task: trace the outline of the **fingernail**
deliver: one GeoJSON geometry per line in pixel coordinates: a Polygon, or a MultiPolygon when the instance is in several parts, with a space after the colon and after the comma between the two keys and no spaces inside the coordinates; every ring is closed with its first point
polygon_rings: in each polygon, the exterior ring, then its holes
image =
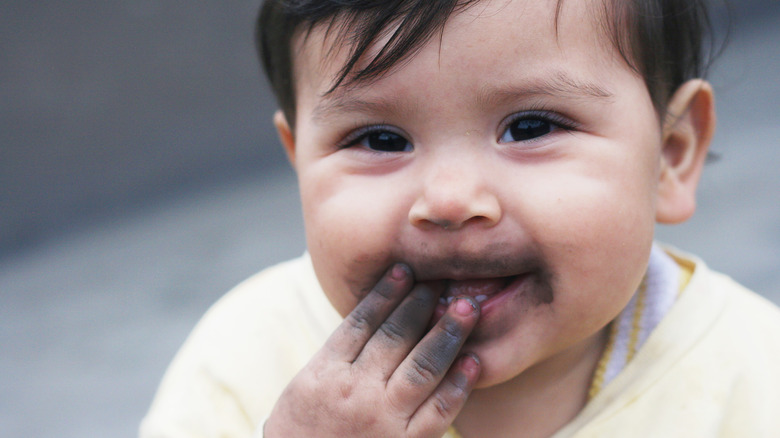
{"type": "Polygon", "coordinates": [[[463,297],[459,297],[454,300],[453,306],[456,313],[462,316],[468,316],[472,314],[476,309],[475,305],[471,299],[463,297]]]}
{"type": "Polygon", "coordinates": [[[406,265],[400,264],[395,264],[392,268],[390,273],[390,277],[394,280],[401,281],[405,279],[410,273],[409,269],[406,265]]]}
{"type": "Polygon", "coordinates": [[[479,357],[472,353],[466,353],[461,360],[462,367],[465,372],[474,372],[479,369],[480,364],[479,357]]]}

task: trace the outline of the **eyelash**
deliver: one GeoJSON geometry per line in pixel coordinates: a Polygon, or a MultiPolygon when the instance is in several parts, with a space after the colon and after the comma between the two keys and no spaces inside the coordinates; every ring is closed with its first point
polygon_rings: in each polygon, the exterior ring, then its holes
{"type": "MultiPolygon", "coordinates": [[[[370,126],[358,125],[341,141],[337,145],[337,149],[344,149],[356,146],[364,139],[371,134],[385,132],[389,132],[404,138],[406,138],[406,135],[399,132],[397,128],[395,128],[391,125],[385,123],[371,124],[370,126]]],[[[367,150],[371,151],[373,150],[369,149],[367,150]]]]}
{"type": "MultiPolygon", "coordinates": [[[[506,119],[501,125],[498,137],[499,141],[514,123],[525,120],[540,120],[550,124],[555,128],[567,131],[574,131],[580,128],[579,124],[564,116],[554,111],[543,109],[532,109],[513,114],[506,119]]],[[[516,142],[533,142],[550,134],[545,134],[528,140],[521,140],[516,142]]]]}
{"type": "MultiPolygon", "coordinates": [[[[501,129],[499,133],[499,141],[513,124],[523,120],[540,120],[550,124],[554,127],[566,131],[573,131],[579,129],[579,124],[566,117],[554,111],[543,109],[532,109],[513,114],[506,119],[501,125],[501,129]]],[[[345,149],[357,146],[362,141],[372,134],[385,132],[389,132],[407,140],[406,141],[410,143],[405,134],[400,133],[398,129],[389,124],[383,123],[367,126],[359,125],[345,137],[342,141],[337,144],[337,149],[345,149]]],[[[524,142],[532,142],[550,134],[546,134],[527,140],[520,140],[524,142]]],[[[363,148],[367,151],[374,153],[388,153],[368,148],[363,148]]]]}

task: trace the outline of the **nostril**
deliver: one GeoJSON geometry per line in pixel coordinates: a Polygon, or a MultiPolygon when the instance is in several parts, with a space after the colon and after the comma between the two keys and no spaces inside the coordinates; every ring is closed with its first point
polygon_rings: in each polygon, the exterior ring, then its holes
{"type": "Polygon", "coordinates": [[[432,223],[446,230],[450,229],[454,226],[454,222],[449,220],[430,220],[432,223]]]}
{"type": "Polygon", "coordinates": [[[434,229],[451,231],[458,228],[454,221],[423,218],[418,218],[420,219],[412,220],[412,222],[416,227],[427,230],[434,230],[434,229]]]}
{"type": "Polygon", "coordinates": [[[480,215],[481,216],[474,216],[468,219],[463,225],[482,225],[489,226],[496,223],[498,221],[493,220],[489,217],[480,215]]]}
{"type": "Polygon", "coordinates": [[[433,227],[449,231],[455,231],[467,226],[477,226],[483,224],[488,224],[493,222],[488,217],[484,216],[476,216],[470,218],[463,222],[459,222],[443,219],[424,219],[418,222],[418,226],[422,225],[423,226],[433,227]]]}

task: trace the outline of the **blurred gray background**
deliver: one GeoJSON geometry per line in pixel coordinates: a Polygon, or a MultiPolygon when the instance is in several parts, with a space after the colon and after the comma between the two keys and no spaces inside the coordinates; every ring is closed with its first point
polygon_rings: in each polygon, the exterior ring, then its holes
{"type": "MultiPolygon", "coordinates": [[[[260,76],[252,42],[253,22],[258,1],[202,2],[136,0],[119,2],[79,1],[67,2],[10,0],[0,4],[0,437],[133,437],[169,360],[207,307],[233,285],[265,266],[301,254],[304,242],[294,176],[285,161],[269,119],[275,106],[260,76]]],[[[719,126],[714,146],[721,159],[707,167],[701,188],[699,212],[684,226],[658,229],[660,238],[704,257],[709,263],[776,302],[780,302],[780,171],[780,47],[780,1],[742,0],[734,2],[732,37],[726,51],[711,73],[718,99],[719,126]]],[[[716,22],[722,30],[722,8],[715,11],[716,22]]]]}

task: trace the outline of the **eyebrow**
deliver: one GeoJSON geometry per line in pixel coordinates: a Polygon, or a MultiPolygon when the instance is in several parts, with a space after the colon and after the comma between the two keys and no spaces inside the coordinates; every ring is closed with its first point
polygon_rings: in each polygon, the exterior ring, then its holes
{"type": "MultiPolygon", "coordinates": [[[[614,93],[597,83],[578,79],[563,72],[555,72],[544,77],[523,82],[515,85],[492,87],[484,87],[478,91],[477,101],[482,108],[493,107],[502,103],[542,96],[548,96],[566,99],[608,101],[614,97],[614,93]]],[[[315,106],[312,112],[312,119],[316,122],[322,122],[333,114],[366,113],[381,113],[396,112],[400,108],[406,106],[398,97],[376,99],[371,101],[351,97],[348,92],[338,93],[338,89],[332,97],[328,97],[315,106]]]]}
{"type": "Polygon", "coordinates": [[[316,122],[321,122],[325,120],[333,114],[366,113],[384,113],[391,112],[404,105],[396,98],[386,99],[382,98],[369,101],[351,97],[347,94],[342,93],[326,99],[316,105],[312,112],[312,120],[316,122]]]}
{"type": "Polygon", "coordinates": [[[516,85],[497,87],[484,87],[480,90],[478,101],[484,107],[491,107],[508,100],[513,100],[543,96],[547,96],[565,99],[607,101],[614,99],[614,93],[597,83],[575,78],[564,72],[558,71],[541,78],[535,79],[516,85]]]}

